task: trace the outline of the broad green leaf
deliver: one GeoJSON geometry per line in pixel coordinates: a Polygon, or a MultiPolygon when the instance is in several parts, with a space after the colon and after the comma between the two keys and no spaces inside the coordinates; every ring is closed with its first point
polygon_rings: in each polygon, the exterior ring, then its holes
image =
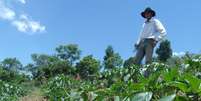
{"type": "Polygon", "coordinates": [[[177,87],[178,88],[184,92],[187,92],[188,88],[186,84],[181,82],[175,81],[171,81],[173,82],[169,82],[165,85],[170,86],[177,87]]]}
{"type": "Polygon", "coordinates": [[[175,79],[175,77],[178,77],[178,73],[179,75],[178,70],[176,67],[172,69],[169,70],[171,71],[168,71],[164,72],[163,77],[164,75],[164,80],[167,82],[171,81],[175,79]]]}
{"type": "Polygon", "coordinates": [[[130,98],[129,97],[125,97],[122,101],[130,101],[130,98]]]}
{"type": "Polygon", "coordinates": [[[145,93],[141,93],[135,94],[132,98],[131,96],[131,101],[150,101],[152,97],[153,93],[151,92],[143,92],[145,93]]]}
{"type": "Polygon", "coordinates": [[[120,101],[120,97],[118,96],[114,96],[114,101],[120,101]]]}
{"type": "Polygon", "coordinates": [[[144,90],[145,88],[145,84],[143,83],[134,83],[136,84],[131,84],[128,86],[129,90],[136,90],[136,91],[140,90],[144,90]]]}
{"type": "Polygon", "coordinates": [[[189,101],[189,99],[185,96],[175,96],[177,97],[173,100],[176,101],[189,101]]]}
{"type": "Polygon", "coordinates": [[[190,86],[189,91],[192,92],[197,93],[201,92],[201,80],[192,75],[188,74],[186,74],[185,73],[184,78],[190,86]]]}

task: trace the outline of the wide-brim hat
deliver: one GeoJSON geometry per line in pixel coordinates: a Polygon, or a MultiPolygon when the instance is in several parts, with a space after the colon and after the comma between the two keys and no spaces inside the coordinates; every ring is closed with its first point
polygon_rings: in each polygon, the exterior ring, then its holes
{"type": "Polygon", "coordinates": [[[141,11],[141,16],[145,18],[145,12],[151,12],[152,13],[152,17],[154,17],[156,14],[154,10],[153,10],[149,7],[147,7],[142,13],[141,11]]]}

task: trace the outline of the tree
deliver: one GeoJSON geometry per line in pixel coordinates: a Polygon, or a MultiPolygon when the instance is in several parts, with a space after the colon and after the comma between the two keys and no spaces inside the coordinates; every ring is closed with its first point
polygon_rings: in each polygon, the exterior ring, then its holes
{"type": "Polygon", "coordinates": [[[81,51],[78,47],[78,45],[74,44],[71,44],[67,45],[60,45],[60,46],[56,48],[57,55],[59,58],[70,62],[71,65],[73,65],[76,60],[79,60],[81,52],[81,51]]]}
{"type": "Polygon", "coordinates": [[[44,65],[54,64],[54,62],[59,60],[59,58],[55,56],[48,55],[44,54],[32,54],[31,57],[34,62],[35,65],[38,66],[43,66],[41,65],[45,66],[44,65]]]}
{"type": "Polygon", "coordinates": [[[33,62],[34,60],[34,64],[27,65],[29,69],[29,71],[31,71],[34,77],[35,78],[39,78],[43,77],[47,78],[55,76],[59,74],[70,74],[68,75],[72,74],[73,70],[69,62],[58,58],[57,56],[52,56],[44,54],[33,54],[32,57],[33,62]]]}
{"type": "Polygon", "coordinates": [[[15,83],[17,84],[22,82],[27,81],[29,80],[28,76],[23,74],[24,73],[20,73],[12,70],[5,69],[4,67],[0,66],[0,81],[3,81],[15,83]]]}
{"type": "Polygon", "coordinates": [[[184,60],[181,60],[183,59],[177,56],[173,56],[170,58],[168,58],[166,63],[171,67],[176,67],[182,64],[183,63],[185,63],[184,60]]]}
{"type": "Polygon", "coordinates": [[[170,58],[172,55],[172,51],[170,41],[166,40],[165,40],[161,42],[159,48],[156,49],[156,52],[158,56],[157,55],[158,60],[163,61],[161,62],[166,62],[168,58],[170,58]]]}
{"type": "Polygon", "coordinates": [[[99,71],[100,67],[100,62],[98,60],[94,59],[92,55],[90,55],[85,57],[76,64],[77,73],[79,73],[82,78],[86,78],[90,76],[91,74],[91,76],[95,74],[99,71]]]}
{"type": "Polygon", "coordinates": [[[58,75],[59,74],[71,75],[75,75],[75,70],[74,69],[76,68],[71,67],[70,63],[62,60],[60,60],[49,66],[51,69],[53,77],[54,76],[58,75]]]}
{"type": "Polygon", "coordinates": [[[60,60],[55,56],[52,56],[44,54],[32,54],[31,56],[34,63],[32,64],[34,65],[30,64],[25,67],[31,72],[32,72],[33,77],[36,78],[40,78],[44,76],[46,75],[44,74],[48,74],[45,76],[48,77],[52,76],[52,74],[48,72],[51,71],[50,65],[53,65],[56,61],[60,60]]]}
{"type": "Polygon", "coordinates": [[[113,46],[108,46],[106,50],[105,51],[104,61],[104,65],[105,69],[111,69],[122,66],[123,60],[122,60],[120,55],[117,53],[115,53],[112,47],[113,46]]]}
{"type": "Polygon", "coordinates": [[[5,68],[5,69],[17,72],[18,70],[22,70],[23,68],[23,66],[19,60],[15,58],[8,58],[4,59],[1,63],[3,68],[5,68]]]}
{"type": "Polygon", "coordinates": [[[26,72],[29,73],[31,73],[31,76],[34,77],[36,76],[37,72],[37,66],[36,66],[33,64],[30,63],[28,64],[24,67],[26,72]]]}

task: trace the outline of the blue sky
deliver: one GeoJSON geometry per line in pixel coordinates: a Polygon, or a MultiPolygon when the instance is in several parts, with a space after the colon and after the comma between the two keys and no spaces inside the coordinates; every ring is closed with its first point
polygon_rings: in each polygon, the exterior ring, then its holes
{"type": "Polygon", "coordinates": [[[134,56],[133,49],[133,44],[136,42],[144,20],[139,14],[148,6],[152,8],[156,11],[157,15],[156,17],[163,23],[167,30],[167,37],[171,42],[173,51],[179,53],[188,51],[194,53],[201,53],[200,41],[201,35],[201,13],[198,12],[201,8],[201,0],[128,0],[0,0],[0,59],[2,60],[7,57],[17,57],[24,65],[32,61],[30,55],[33,53],[55,54],[55,47],[62,44],[68,44],[73,43],[78,44],[82,52],[82,57],[88,55],[93,54],[93,56],[101,60],[103,59],[105,49],[108,45],[112,45],[116,52],[118,52],[124,60],[131,56],[134,56]]]}

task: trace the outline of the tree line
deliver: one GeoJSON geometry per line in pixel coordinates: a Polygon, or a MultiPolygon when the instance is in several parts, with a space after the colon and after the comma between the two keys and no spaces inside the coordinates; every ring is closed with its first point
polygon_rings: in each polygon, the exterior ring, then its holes
{"type": "MultiPolygon", "coordinates": [[[[88,55],[81,58],[81,50],[80,50],[78,45],[76,44],[69,44],[67,45],[61,45],[55,48],[55,54],[50,55],[46,54],[32,54],[31,57],[33,62],[28,64],[24,66],[22,64],[17,58],[7,58],[0,62],[0,79],[10,81],[14,80],[13,77],[20,77],[19,82],[26,80],[25,77],[35,79],[42,82],[49,78],[53,77],[59,74],[69,75],[78,79],[88,79],[93,78],[93,76],[102,71],[108,71],[117,68],[126,68],[132,65],[133,65],[133,61],[135,57],[130,57],[126,60],[124,61],[121,57],[117,51],[116,53],[112,46],[108,46],[105,50],[105,55],[102,62],[99,60],[93,57],[93,55],[88,55]],[[31,74],[31,77],[26,76],[27,72],[31,74]]],[[[166,40],[161,42],[159,46],[156,50],[157,57],[154,58],[153,61],[162,62],[166,62],[168,58],[172,57],[172,51],[170,43],[170,41],[166,40]]]]}

